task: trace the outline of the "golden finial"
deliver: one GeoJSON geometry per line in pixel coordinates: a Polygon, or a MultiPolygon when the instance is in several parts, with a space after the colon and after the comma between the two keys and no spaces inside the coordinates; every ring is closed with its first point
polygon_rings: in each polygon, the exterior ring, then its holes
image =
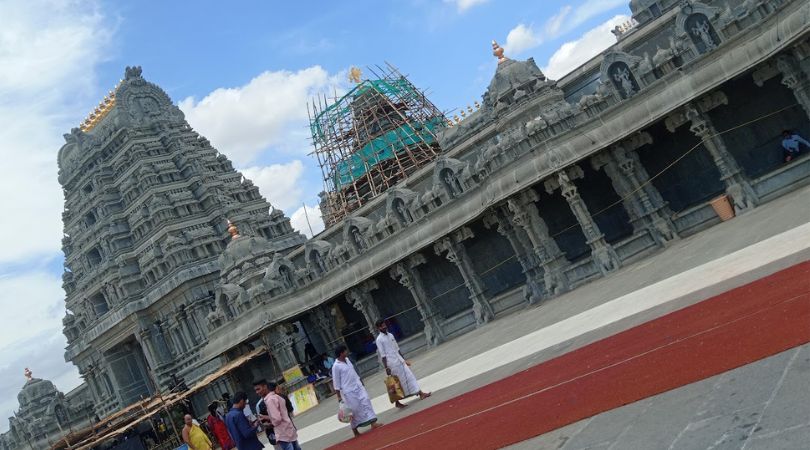
{"type": "Polygon", "coordinates": [[[361,69],[355,66],[352,66],[349,71],[348,77],[349,81],[360,84],[359,83],[361,82],[362,73],[361,69]]]}
{"type": "Polygon", "coordinates": [[[499,64],[504,62],[508,60],[508,58],[504,56],[504,51],[494,39],[492,42],[493,54],[497,59],[498,57],[498,62],[499,64]]]}
{"type": "Polygon", "coordinates": [[[27,380],[30,381],[33,379],[33,375],[31,370],[30,369],[26,367],[24,371],[24,375],[27,380]]]}
{"type": "Polygon", "coordinates": [[[456,124],[459,124],[461,121],[461,119],[456,115],[454,115],[453,119],[456,124]]]}
{"type": "Polygon", "coordinates": [[[473,109],[469,104],[467,107],[467,112],[471,114],[473,113],[473,109]]]}
{"type": "Polygon", "coordinates": [[[474,102],[474,106],[476,110],[480,108],[480,104],[477,100],[475,101],[474,102]]]}
{"type": "Polygon", "coordinates": [[[466,113],[462,108],[460,111],[460,114],[462,118],[462,120],[466,118],[466,113]]]}
{"type": "Polygon", "coordinates": [[[240,237],[238,229],[236,225],[229,220],[227,222],[228,225],[227,230],[233,240],[234,240],[240,237]]]}

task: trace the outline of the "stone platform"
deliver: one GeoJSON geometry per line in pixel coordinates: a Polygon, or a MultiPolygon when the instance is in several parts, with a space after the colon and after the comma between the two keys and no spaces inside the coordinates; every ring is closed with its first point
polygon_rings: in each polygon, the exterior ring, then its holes
{"type": "MultiPolygon", "coordinates": [[[[365,381],[382,422],[390,422],[502,378],[569,351],[774,272],[810,258],[810,211],[805,207],[810,188],[804,188],[774,201],[747,214],[675,243],[666,251],[623,269],[614,275],[594,282],[548,302],[498,320],[413,358],[413,368],[426,390],[434,390],[434,396],[423,402],[414,401],[405,411],[392,411],[385,397],[381,373],[370,376],[365,381]]],[[[349,438],[351,432],[333,418],[337,401],[327,400],[324,404],[296,418],[301,440],[309,448],[323,448],[349,438]]],[[[575,431],[587,429],[589,425],[580,422],[540,437],[537,445],[527,441],[525,448],[557,447],[574,440],[575,431]]],[[[630,405],[604,414],[632,414],[636,406],[630,405]]],[[[597,416],[590,421],[611,428],[611,420],[603,421],[597,416]]],[[[671,427],[699,427],[694,420],[671,427]]],[[[724,393],[721,389],[714,397],[718,401],[725,401],[724,393]]],[[[753,373],[760,369],[743,367],[741,373],[753,373]]],[[[617,422],[614,437],[621,435],[622,425],[617,422]]],[[[680,389],[661,395],[678,397],[680,389]]],[[[642,426],[629,435],[646,432],[642,426]]],[[[602,443],[588,441],[581,448],[602,443]]],[[[742,376],[757,384],[757,377],[742,376]]],[[[607,447],[618,441],[606,439],[607,447]]],[[[638,403],[656,402],[655,397],[638,403]]],[[[692,388],[687,386],[682,388],[687,395],[692,388]]],[[[769,364],[764,360],[751,365],[769,364]]]]}

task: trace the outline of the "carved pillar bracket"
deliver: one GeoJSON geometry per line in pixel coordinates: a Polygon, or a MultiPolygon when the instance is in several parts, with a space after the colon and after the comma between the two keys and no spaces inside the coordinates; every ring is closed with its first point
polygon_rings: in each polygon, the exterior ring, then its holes
{"type": "Polygon", "coordinates": [[[570,168],[561,170],[557,174],[557,179],[546,180],[546,188],[549,192],[553,192],[554,188],[559,187],[563,196],[569,204],[571,210],[578,222],[592,251],[592,259],[603,274],[607,274],[616,270],[621,266],[621,262],[612,246],[605,241],[603,233],[599,229],[577,189],[569,177],[579,178],[583,176],[582,170],[577,165],[570,168]]]}
{"type": "Polygon", "coordinates": [[[456,265],[463,278],[473,304],[473,309],[477,325],[486,323],[495,318],[494,310],[486,297],[483,282],[475,271],[470,258],[462,242],[475,236],[468,227],[463,227],[438,240],[434,245],[434,252],[440,256],[445,255],[446,259],[456,265]]]}
{"type": "Polygon", "coordinates": [[[541,216],[535,203],[538,199],[537,193],[531,188],[514,196],[507,200],[507,207],[511,214],[511,222],[517,227],[523,229],[529,240],[535,255],[543,269],[545,291],[547,296],[555,295],[568,290],[568,282],[565,270],[568,264],[556,243],[549,233],[548,228],[541,216]]]}
{"type": "Polygon", "coordinates": [[[739,211],[744,211],[755,207],[758,202],[758,198],[748,180],[742,174],[738,164],[726,147],[724,142],[715,129],[711,120],[705,113],[701,112],[695,104],[690,103],[685,106],[685,116],[691,123],[690,129],[697,137],[701,138],[704,145],[711,155],[723,181],[726,187],[726,193],[732,198],[735,208],[739,211]]]}
{"type": "Polygon", "coordinates": [[[416,267],[427,262],[422,254],[416,253],[401,261],[393,265],[390,270],[391,277],[405,287],[410,291],[415,301],[417,309],[422,317],[424,325],[424,333],[428,347],[432,347],[437,345],[444,341],[445,337],[439,322],[440,317],[428,298],[421,279],[416,267]]]}
{"type": "Polygon", "coordinates": [[[501,206],[490,210],[483,218],[485,227],[490,228],[497,228],[498,233],[505,237],[509,242],[512,247],[516,257],[522,268],[527,281],[523,292],[525,301],[530,304],[534,304],[543,299],[543,287],[540,281],[542,272],[535,259],[529,252],[534,252],[530,242],[523,242],[523,237],[527,241],[529,241],[523,230],[516,229],[509,221],[504,211],[505,207],[501,206]]]}
{"type": "Polygon", "coordinates": [[[801,69],[799,64],[794,56],[787,54],[783,54],[776,57],[776,67],[782,74],[782,84],[792,90],[797,101],[803,108],[810,119],[810,76],[801,69]]]}
{"type": "Polygon", "coordinates": [[[362,313],[366,320],[369,331],[373,336],[375,333],[375,322],[382,317],[372,298],[371,291],[379,288],[377,281],[373,280],[367,280],[354,287],[350,288],[346,293],[346,298],[353,307],[362,313]]]}

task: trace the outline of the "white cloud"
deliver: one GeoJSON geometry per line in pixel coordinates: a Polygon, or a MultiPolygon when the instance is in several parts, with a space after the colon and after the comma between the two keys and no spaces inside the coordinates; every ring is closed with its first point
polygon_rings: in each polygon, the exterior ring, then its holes
{"type": "Polygon", "coordinates": [[[298,152],[307,147],[305,128],[307,121],[307,103],[319,92],[326,91],[331,93],[333,89],[341,86],[336,75],[332,77],[319,65],[295,72],[285,71],[267,71],[257,76],[245,85],[234,88],[219,88],[198,101],[190,96],[177,104],[185,114],[188,121],[195,129],[210,140],[214,146],[227,155],[238,165],[251,164],[262,151],[271,146],[298,152]]]}
{"type": "Polygon", "coordinates": [[[284,211],[288,211],[302,204],[301,178],[304,171],[304,164],[299,160],[294,160],[284,164],[277,164],[261,167],[255,166],[240,170],[242,174],[253,182],[258,187],[261,194],[275,207],[284,211]]]}
{"type": "Polygon", "coordinates": [[[506,56],[517,55],[538,46],[544,42],[557,38],[575,29],[590,19],[618,7],[627,5],[627,0],[586,0],[576,7],[565,5],[545,22],[541,30],[531,25],[519,24],[508,32],[506,42],[503,46],[506,56]]]}
{"type": "Polygon", "coordinates": [[[545,34],[548,36],[555,36],[559,35],[564,25],[566,25],[565,21],[572,9],[571,5],[567,5],[562,7],[559,12],[547,20],[544,29],[545,34]]]}
{"type": "Polygon", "coordinates": [[[546,66],[542,70],[550,79],[558,79],[587,61],[615,43],[617,38],[610,32],[616,26],[629,20],[630,16],[618,15],[586,32],[576,40],[564,43],[550,58],[546,66]]]}
{"type": "Polygon", "coordinates": [[[570,19],[561,27],[560,32],[567,32],[581,25],[590,19],[621,6],[627,8],[629,3],[628,0],[586,0],[571,12],[570,19]]]}
{"type": "Polygon", "coordinates": [[[526,50],[536,47],[541,43],[541,38],[531,27],[524,24],[520,24],[508,32],[507,38],[503,46],[505,54],[510,55],[514,55],[519,54],[526,50]]]}
{"type": "Polygon", "coordinates": [[[0,299],[0,306],[4,317],[14,318],[6,322],[0,328],[0,341],[7,347],[14,347],[15,342],[28,336],[38,334],[48,330],[61,329],[61,320],[64,315],[64,293],[61,287],[61,278],[54,274],[38,271],[0,278],[0,291],[2,295],[0,299]]]}
{"type": "Polygon", "coordinates": [[[317,205],[313,206],[304,205],[296,210],[290,217],[291,225],[297,230],[309,237],[319,233],[325,229],[322,219],[321,212],[317,205]]]}
{"type": "Polygon", "coordinates": [[[64,142],[60,136],[74,126],[87,111],[75,104],[87,102],[94,83],[94,67],[100,61],[110,34],[93,2],[46,0],[12,0],[0,2],[0,99],[0,160],[5,161],[0,166],[0,208],[7,218],[0,223],[0,264],[39,257],[44,254],[51,255],[60,249],[62,197],[57,178],[56,153],[64,142]]]}
{"type": "Polygon", "coordinates": [[[475,6],[483,4],[488,2],[490,0],[443,0],[447,3],[455,4],[458,12],[463,13],[475,6]]]}
{"type": "Polygon", "coordinates": [[[32,268],[33,263],[58,258],[62,233],[61,212],[63,208],[61,190],[57,180],[56,152],[64,142],[61,136],[77,123],[98,100],[96,89],[95,69],[106,52],[112,33],[96,1],[62,0],[5,0],[0,3],[0,121],[0,160],[0,210],[4,211],[4,220],[0,221],[0,272],[0,304],[3,314],[0,320],[0,393],[0,431],[7,427],[7,418],[16,406],[16,396],[23,381],[21,372],[27,364],[41,377],[51,379],[65,392],[80,382],[75,368],[63,361],[65,339],[61,332],[61,319],[64,313],[64,296],[58,274],[49,274],[46,269],[32,268]]]}
{"type": "Polygon", "coordinates": [[[64,362],[63,356],[66,340],[61,331],[61,320],[64,315],[64,294],[59,276],[42,271],[34,271],[13,276],[9,275],[0,277],[0,308],[3,312],[3,318],[0,322],[0,394],[0,430],[7,426],[6,418],[10,416],[17,407],[16,396],[24,381],[22,375],[24,367],[30,367],[37,377],[51,379],[61,391],[69,391],[81,382],[75,367],[64,362]]]}

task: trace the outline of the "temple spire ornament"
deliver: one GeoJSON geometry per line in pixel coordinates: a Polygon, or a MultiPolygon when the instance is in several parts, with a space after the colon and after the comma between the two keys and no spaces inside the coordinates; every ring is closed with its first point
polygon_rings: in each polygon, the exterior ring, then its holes
{"type": "Polygon", "coordinates": [[[504,54],[504,49],[501,47],[499,45],[494,39],[492,42],[493,54],[497,59],[498,57],[498,63],[500,64],[508,60],[510,58],[505,57],[504,54]]]}
{"type": "Polygon", "coordinates": [[[355,66],[352,66],[349,71],[348,78],[351,82],[358,84],[362,81],[362,73],[361,69],[355,66]]]}

